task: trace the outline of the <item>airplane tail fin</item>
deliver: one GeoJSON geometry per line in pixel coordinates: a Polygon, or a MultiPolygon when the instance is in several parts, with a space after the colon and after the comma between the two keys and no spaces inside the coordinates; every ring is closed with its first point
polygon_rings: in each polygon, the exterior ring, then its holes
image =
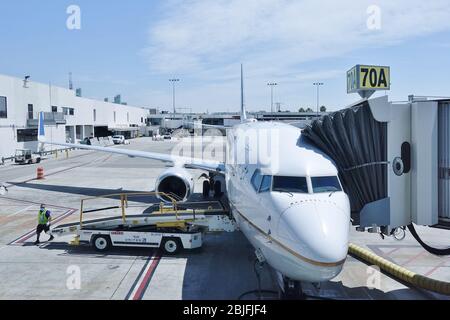
{"type": "Polygon", "coordinates": [[[244,86],[243,69],[243,64],[241,64],[241,122],[245,122],[247,119],[247,114],[245,106],[244,95],[244,86]]]}
{"type": "Polygon", "coordinates": [[[44,116],[44,113],[42,112],[39,113],[38,122],[38,140],[40,143],[44,143],[46,142],[45,135],[44,116]]]}

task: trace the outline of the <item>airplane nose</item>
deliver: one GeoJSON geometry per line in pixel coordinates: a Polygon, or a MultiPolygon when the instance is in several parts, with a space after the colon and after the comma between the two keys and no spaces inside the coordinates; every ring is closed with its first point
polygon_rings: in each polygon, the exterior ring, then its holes
{"type": "Polygon", "coordinates": [[[331,201],[319,200],[311,200],[300,203],[294,204],[281,215],[278,226],[278,236],[300,251],[308,258],[318,262],[331,263],[342,261],[347,257],[348,250],[350,211],[345,208],[340,208],[331,201]]]}

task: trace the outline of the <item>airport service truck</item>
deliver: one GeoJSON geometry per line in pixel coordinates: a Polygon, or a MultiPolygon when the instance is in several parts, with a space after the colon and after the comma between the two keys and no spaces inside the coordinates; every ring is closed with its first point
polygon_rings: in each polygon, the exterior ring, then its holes
{"type": "MultiPolygon", "coordinates": [[[[148,212],[131,215],[124,214],[127,208],[136,209],[129,200],[130,194],[119,194],[92,198],[82,200],[79,222],[70,223],[57,226],[52,230],[55,235],[60,236],[72,234],[76,236],[73,245],[89,245],[99,252],[105,252],[114,247],[160,248],[165,254],[174,255],[185,249],[190,250],[202,247],[203,232],[232,232],[236,230],[236,225],[229,212],[220,201],[215,201],[184,203],[182,208],[179,204],[166,207],[161,203],[148,212]],[[121,199],[119,206],[115,206],[90,210],[84,210],[86,200],[104,200],[111,197],[121,199]],[[83,214],[102,211],[121,208],[122,215],[83,221],[83,214]]],[[[141,200],[149,194],[143,193],[137,193],[141,200]]],[[[145,207],[150,206],[146,202],[145,207]]],[[[138,206],[136,201],[134,205],[138,206]]]]}

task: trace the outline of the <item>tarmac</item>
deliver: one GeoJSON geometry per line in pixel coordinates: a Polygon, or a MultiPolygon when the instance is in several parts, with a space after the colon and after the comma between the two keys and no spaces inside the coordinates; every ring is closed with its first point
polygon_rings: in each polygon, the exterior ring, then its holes
{"type": "MultiPolygon", "coordinates": [[[[59,237],[52,242],[45,242],[49,236],[42,234],[40,246],[34,245],[38,208],[44,202],[54,217],[53,226],[79,220],[80,199],[115,193],[153,191],[156,179],[165,167],[161,162],[110,154],[77,150],[47,158],[41,164],[21,166],[8,163],[0,168],[0,182],[7,184],[8,192],[0,197],[0,271],[2,278],[0,285],[0,299],[53,300],[177,300],[181,299],[198,300],[236,300],[245,292],[257,289],[258,285],[254,270],[255,251],[241,232],[205,234],[203,248],[192,251],[184,251],[173,257],[164,256],[156,249],[115,248],[106,254],[100,254],[89,247],[69,245],[74,236],[59,237]],[[45,180],[35,180],[38,166],[45,168],[45,180]]],[[[348,257],[341,275],[317,288],[308,283],[302,287],[306,293],[331,299],[381,300],[392,299],[450,299],[444,296],[410,287],[354,258],[348,257]]],[[[364,247],[385,258],[418,273],[435,279],[450,282],[450,257],[437,257],[426,252],[408,232],[403,242],[389,237],[383,240],[378,234],[360,233],[351,228],[351,242],[364,247]]],[[[177,141],[152,141],[149,137],[132,140],[131,145],[117,147],[164,153],[169,153],[178,145],[177,141]]],[[[450,231],[418,226],[418,232],[425,241],[435,246],[449,247],[450,231]]],[[[261,275],[261,289],[277,291],[275,276],[269,266],[265,266],[261,275]]],[[[200,171],[190,170],[196,182],[196,192],[201,193],[200,171]]],[[[275,293],[266,295],[266,299],[278,299],[275,293]]],[[[92,218],[108,215],[104,213],[92,214],[92,218]]],[[[255,299],[254,295],[246,295],[245,299],[255,299]]]]}

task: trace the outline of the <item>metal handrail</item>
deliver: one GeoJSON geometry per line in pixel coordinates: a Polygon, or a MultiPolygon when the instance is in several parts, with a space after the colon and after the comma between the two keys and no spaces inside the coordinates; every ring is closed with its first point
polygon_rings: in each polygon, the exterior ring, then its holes
{"type": "MultiPolygon", "coordinates": [[[[164,197],[170,200],[172,204],[172,208],[175,213],[177,219],[179,218],[178,213],[178,209],[177,200],[168,194],[160,192],[137,192],[133,193],[119,193],[100,196],[90,197],[85,198],[81,199],[80,212],[80,229],[83,225],[83,218],[85,202],[86,201],[98,199],[107,199],[116,197],[120,197],[120,205],[119,207],[121,210],[122,219],[125,224],[126,220],[126,208],[128,208],[128,200],[130,196],[144,196],[149,195],[160,197],[164,197]]],[[[164,203],[160,201],[160,207],[161,213],[163,213],[164,203]]]]}
{"type": "Polygon", "coordinates": [[[179,196],[171,192],[169,193],[165,193],[169,195],[170,195],[170,196],[178,201],[182,201],[183,199],[179,196]]]}

